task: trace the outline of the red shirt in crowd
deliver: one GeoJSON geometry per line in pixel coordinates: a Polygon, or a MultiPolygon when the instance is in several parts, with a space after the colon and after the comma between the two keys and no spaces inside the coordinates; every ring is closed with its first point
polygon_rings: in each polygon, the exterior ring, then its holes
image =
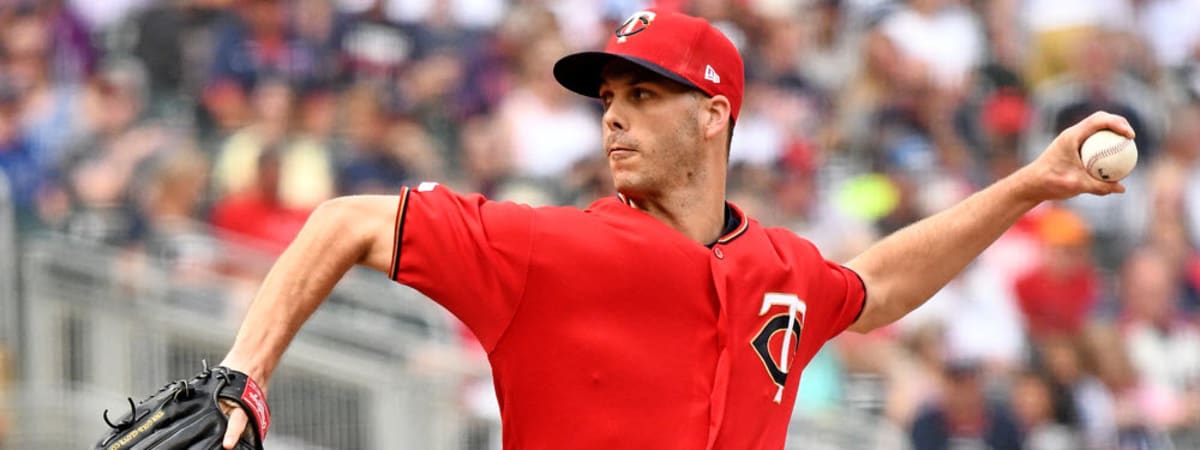
{"type": "Polygon", "coordinates": [[[241,242],[276,254],[282,253],[300,231],[311,211],[285,208],[274,200],[256,193],[230,195],[214,206],[211,217],[211,222],[222,239],[241,242]]]}
{"type": "Polygon", "coordinates": [[[1054,335],[1075,334],[1082,330],[1097,299],[1100,280],[1091,267],[1083,266],[1061,274],[1056,274],[1043,270],[1033,270],[1020,277],[1016,283],[1016,293],[1019,307],[1026,321],[1029,335],[1035,339],[1054,335]]]}

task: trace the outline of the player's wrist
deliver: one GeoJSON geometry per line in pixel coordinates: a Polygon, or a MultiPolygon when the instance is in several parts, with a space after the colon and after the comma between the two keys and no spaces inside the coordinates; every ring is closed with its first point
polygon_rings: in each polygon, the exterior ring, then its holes
{"type": "Polygon", "coordinates": [[[269,389],[268,382],[270,371],[260,364],[254,364],[248,359],[237,358],[231,355],[226,357],[219,365],[242,373],[249,377],[264,393],[269,389]]]}
{"type": "Polygon", "coordinates": [[[995,187],[999,189],[1008,202],[1019,208],[1031,209],[1051,197],[1046,186],[1046,177],[1042,174],[1044,170],[1035,163],[1021,168],[1016,171],[1009,176],[997,181],[995,187]]]}

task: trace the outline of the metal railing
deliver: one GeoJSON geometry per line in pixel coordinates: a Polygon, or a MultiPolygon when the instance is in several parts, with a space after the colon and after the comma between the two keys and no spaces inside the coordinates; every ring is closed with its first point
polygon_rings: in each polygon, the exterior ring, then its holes
{"type": "MultiPolygon", "coordinates": [[[[19,309],[20,305],[18,296],[17,277],[18,270],[17,259],[17,237],[15,209],[8,180],[4,172],[0,171],[0,369],[4,368],[4,360],[5,348],[19,345],[20,334],[19,309]]],[[[5,376],[0,373],[0,380],[5,376]]]]}
{"type": "MultiPolygon", "coordinates": [[[[172,379],[187,378],[199,371],[201,358],[217,363],[230,346],[242,311],[224,288],[235,282],[215,272],[187,282],[170,277],[161,266],[131,263],[127,252],[53,236],[41,236],[26,240],[22,259],[24,296],[28,301],[22,315],[26,337],[24,378],[10,389],[8,407],[0,406],[0,418],[9,413],[8,437],[0,441],[0,449],[87,449],[106,429],[98,414],[108,407],[120,411],[126,395],[138,400],[172,379]]],[[[346,277],[298,335],[272,380],[271,393],[274,418],[268,449],[461,449],[469,422],[458,398],[462,387],[461,372],[421,370],[411,356],[431,347],[441,352],[456,352],[454,324],[446,312],[416,292],[369,271],[354,271],[346,277]]]]}

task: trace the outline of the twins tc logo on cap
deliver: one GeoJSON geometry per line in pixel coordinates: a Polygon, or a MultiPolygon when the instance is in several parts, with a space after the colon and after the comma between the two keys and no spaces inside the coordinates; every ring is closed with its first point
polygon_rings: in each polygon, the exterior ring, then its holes
{"type": "Polygon", "coordinates": [[[639,11],[626,20],[616,31],[617,41],[623,43],[626,41],[627,37],[644,31],[647,27],[656,17],[656,13],[649,11],[639,11]]]}
{"type": "Polygon", "coordinates": [[[586,51],[564,56],[554,66],[554,77],[566,88],[586,96],[597,98],[604,68],[614,60],[621,59],[712,96],[723,95],[730,101],[731,119],[736,120],[741,104],[744,82],[744,66],[738,50],[725,34],[702,18],[689,16],[678,12],[649,9],[633,13],[613,32],[602,51],[586,51]]]}

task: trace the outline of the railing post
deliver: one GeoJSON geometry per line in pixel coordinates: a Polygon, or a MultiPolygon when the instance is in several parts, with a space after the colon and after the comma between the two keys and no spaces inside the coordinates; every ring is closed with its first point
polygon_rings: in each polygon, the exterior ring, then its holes
{"type": "Polygon", "coordinates": [[[22,344],[20,327],[22,314],[17,279],[19,271],[17,256],[18,245],[17,241],[16,218],[9,182],[5,174],[0,171],[0,351],[1,356],[7,356],[14,368],[23,367],[18,360],[22,344]]]}

